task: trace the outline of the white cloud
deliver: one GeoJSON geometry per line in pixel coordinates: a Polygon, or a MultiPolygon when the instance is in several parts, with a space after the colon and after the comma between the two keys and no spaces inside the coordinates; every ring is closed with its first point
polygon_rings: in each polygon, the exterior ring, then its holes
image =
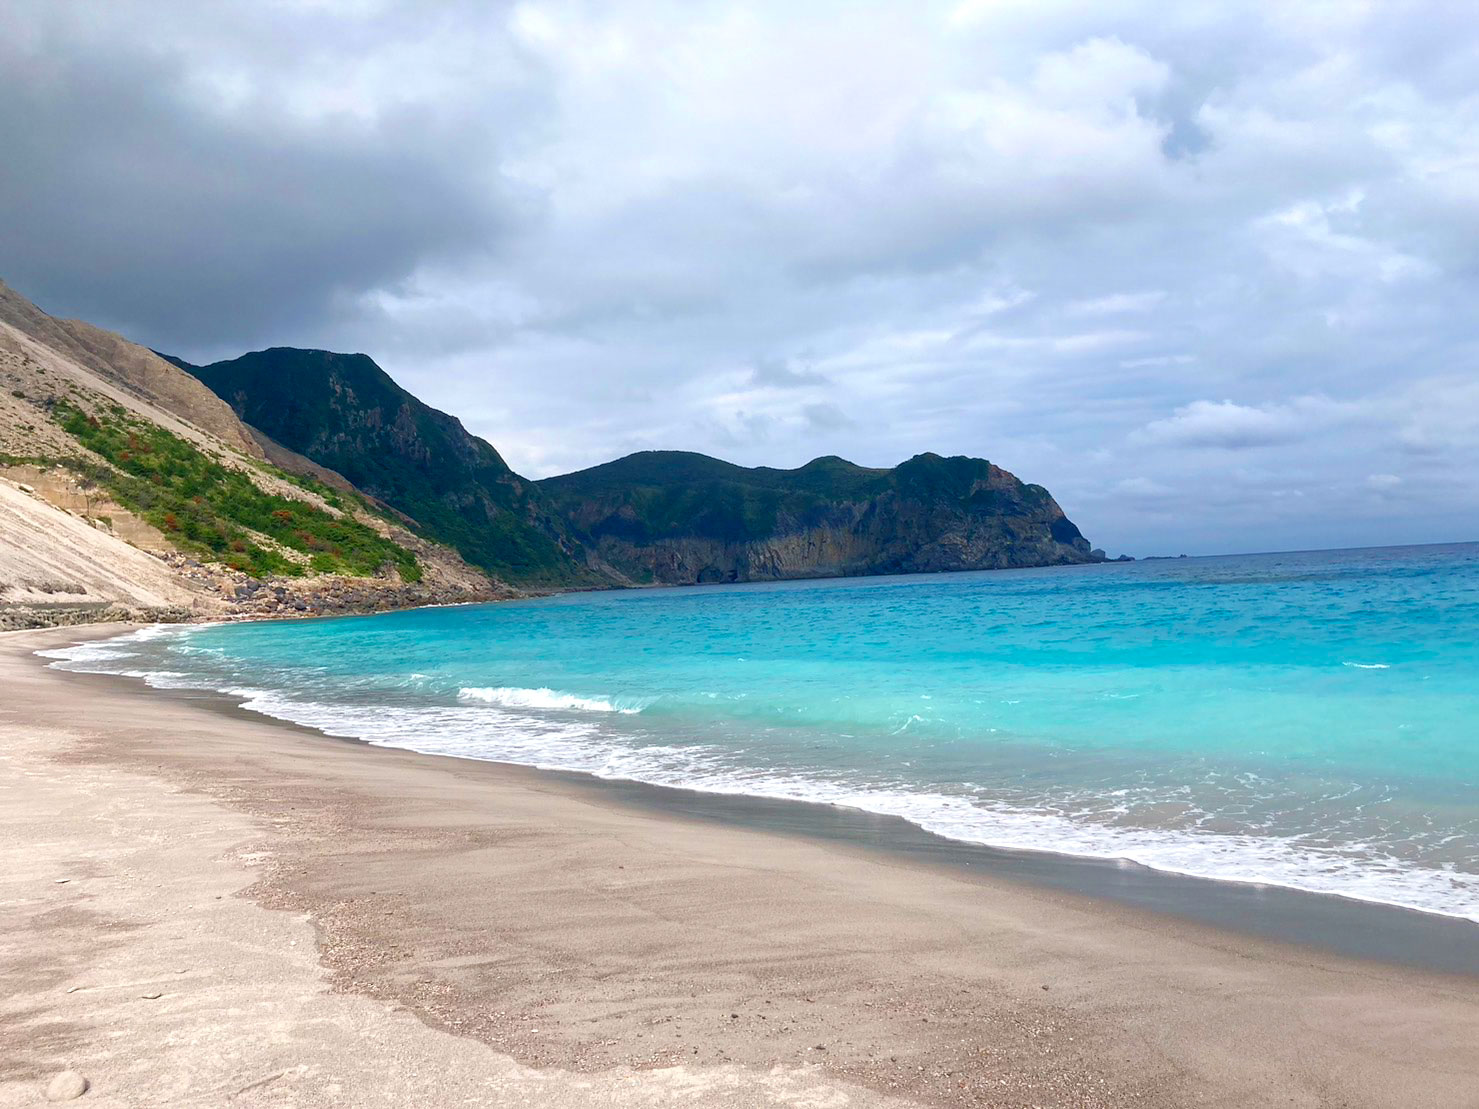
{"type": "Polygon", "coordinates": [[[1332,201],[1303,200],[1259,220],[1254,225],[1271,257],[1280,265],[1308,281],[1332,274],[1349,275],[1354,268],[1385,284],[1426,275],[1430,268],[1423,260],[1379,240],[1356,233],[1364,195],[1357,190],[1332,201]]]}
{"type": "Polygon", "coordinates": [[[1085,300],[1074,301],[1066,307],[1069,314],[1095,316],[1128,314],[1148,312],[1161,304],[1166,298],[1166,292],[1158,290],[1134,293],[1117,293],[1085,300]]]}
{"type": "Polygon", "coordinates": [[[1174,490],[1169,486],[1157,481],[1144,477],[1131,477],[1117,481],[1113,487],[1113,492],[1117,496],[1152,502],[1162,501],[1174,496],[1174,490]]]}
{"type": "Polygon", "coordinates": [[[887,5],[548,0],[499,5],[372,0],[236,8],[161,0],[81,6],[12,0],[0,49],[0,207],[14,214],[0,275],[50,308],[114,326],[160,348],[203,359],[279,342],[367,351],[430,402],[454,411],[533,476],[590,464],[642,446],[705,450],[751,464],[793,465],[825,452],[885,465],[925,449],[984,455],[1049,488],[1095,543],[1113,549],[1324,545],[1479,533],[1479,240],[1479,101],[1471,91],[1479,29],[1468,12],[1447,4],[1185,5],[994,0],[887,5]],[[1383,493],[1363,475],[1403,477],[1383,493]]]}
{"type": "Polygon", "coordinates": [[[1479,452],[1479,372],[1465,376],[1441,375],[1421,379],[1408,385],[1392,403],[1391,410],[1399,423],[1399,440],[1404,449],[1416,453],[1442,456],[1456,451],[1479,452]]]}
{"type": "Polygon", "coordinates": [[[802,412],[807,422],[812,428],[825,431],[852,426],[853,421],[849,419],[839,406],[829,403],[817,403],[804,406],[802,412]]]}
{"type": "Polygon", "coordinates": [[[1290,442],[1310,435],[1329,422],[1340,408],[1325,398],[1307,397],[1288,404],[1261,406],[1241,405],[1228,400],[1218,402],[1199,400],[1178,408],[1171,416],[1152,421],[1132,434],[1132,439],[1142,443],[1164,446],[1240,450],[1290,442]]]}
{"type": "Polygon", "coordinates": [[[1131,369],[1187,365],[1196,362],[1195,356],[1187,354],[1176,354],[1172,355],[1154,355],[1121,360],[1119,364],[1122,368],[1131,369]]]}

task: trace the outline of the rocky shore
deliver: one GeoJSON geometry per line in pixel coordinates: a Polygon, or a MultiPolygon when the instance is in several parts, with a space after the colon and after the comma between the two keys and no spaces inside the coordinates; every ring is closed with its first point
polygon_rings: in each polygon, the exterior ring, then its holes
{"type": "Polygon", "coordinates": [[[209,565],[175,553],[161,559],[184,581],[199,586],[202,596],[190,605],[145,605],[113,601],[33,600],[21,603],[0,603],[0,631],[118,622],[141,623],[187,623],[228,619],[262,619],[363,614],[430,605],[473,603],[507,599],[520,594],[493,582],[482,588],[436,582],[403,583],[397,579],[362,579],[337,576],[256,579],[217,565],[209,565]]]}
{"type": "Polygon", "coordinates": [[[393,576],[382,578],[352,578],[335,575],[299,578],[257,578],[214,564],[208,564],[176,553],[164,558],[180,577],[220,596],[225,616],[288,617],[299,615],[346,615],[429,605],[471,603],[506,599],[519,595],[516,591],[493,581],[464,583],[434,580],[406,583],[393,576]]]}

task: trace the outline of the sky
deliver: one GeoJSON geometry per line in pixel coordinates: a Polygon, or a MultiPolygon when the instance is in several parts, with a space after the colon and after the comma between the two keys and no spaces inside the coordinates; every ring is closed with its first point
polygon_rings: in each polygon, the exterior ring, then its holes
{"type": "Polygon", "coordinates": [[[1465,4],[1357,0],[1198,4],[961,0],[938,3],[479,2],[110,0],[106,5],[0,0],[0,277],[54,314],[80,317],[198,362],[279,344],[365,352],[425,401],[456,414],[527,477],[567,472],[641,449],[694,449],[746,465],[796,466],[826,453],[884,467],[924,451],[982,456],[1049,490],[1094,544],[1117,554],[1203,553],[1479,539],[1479,12],[1465,4]]]}

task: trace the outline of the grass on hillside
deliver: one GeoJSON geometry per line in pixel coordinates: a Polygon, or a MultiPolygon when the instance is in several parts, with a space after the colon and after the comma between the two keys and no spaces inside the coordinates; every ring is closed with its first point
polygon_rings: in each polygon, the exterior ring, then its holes
{"type": "MultiPolygon", "coordinates": [[[[69,406],[59,406],[52,416],[83,445],[111,463],[112,467],[90,466],[88,476],[104,487],[113,498],[161,530],[178,546],[258,578],[273,574],[299,576],[308,571],[370,577],[392,565],[407,583],[421,579],[416,556],[348,515],[336,516],[305,502],[262,491],[246,474],[216,462],[193,445],[158,426],[127,416],[121,408],[100,419],[69,406]],[[253,532],[307,556],[306,564],[256,542],[253,532]]],[[[310,478],[296,482],[306,487],[310,478]]]]}

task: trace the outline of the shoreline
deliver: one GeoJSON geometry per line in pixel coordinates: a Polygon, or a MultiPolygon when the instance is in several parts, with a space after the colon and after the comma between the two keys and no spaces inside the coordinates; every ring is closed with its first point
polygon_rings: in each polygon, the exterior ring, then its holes
{"type": "MultiPolygon", "coordinates": [[[[891,856],[914,863],[967,872],[1082,896],[1262,940],[1307,947],[1337,955],[1479,978],[1479,920],[1372,899],[1250,879],[1211,877],[1157,868],[1131,860],[1074,854],[1049,848],[1023,849],[955,839],[928,830],[906,818],[828,802],[703,790],[510,762],[421,753],[422,757],[493,765],[591,792],[590,796],[659,817],[671,815],[787,835],[891,856]]],[[[118,682],[166,698],[177,698],[243,719],[265,721],[320,739],[352,743],[370,749],[412,751],[368,742],[246,708],[241,698],[219,690],[154,687],[138,676],[56,669],[64,677],[118,682]]]]}
{"type": "MultiPolygon", "coordinates": [[[[1460,1104],[1479,1083],[1479,1065],[1462,1046],[1479,1038],[1479,985],[1469,976],[1354,958],[1199,923],[1007,873],[1008,854],[934,838],[902,820],[829,807],[679,791],[339,741],[241,709],[226,696],[150,689],[141,682],[50,669],[31,650],[92,637],[73,629],[0,638],[0,664],[17,691],[5,713],[27,728],[73,727],[85,736],[61,769],[148,775],[260,823],[275,861],[248,895],[261,904],[311,914],[336,989],[407,1006],[429,1025],[467,1035],[527,1065],[598,1075],[622,1067],[818,1067],[827,1079],[932,1104],[1075,1105],[1292,1104],[1460,1104]]],[[[1345,928],[1363,903],[1281,890],[1337,906],[1345,928]]],[[[1393,908],[1384,912],[1439,922],[1446,919],[1393,908]]]]}
{"type": "MultiPolygon", "coordinates": [[[[331,1109],[346,1105],[391,1109],[415,1106],[537,1105],[555,1109],[642,1109],[702,1103],[724,1109],[766,1105],[856,1105],[860,1109],[907,1109],[907,1103],[829,1079],[814,1068],[613,1068],[590,1074],[527,1066],[477,1040],[433,1027],[405,1006],[342,988],[321,956],[322,929],[311,913],[266,904],[283,839],[292,835],[280,816],[266,819],[159,775],[159,766],[127,768],[88,752],[100,736],[35,710],[35,700],[57,694],[12,646],[31,631],[0,636],[0,684],[13,696],[0,701],[0,780],[15,788],[0,790],[0,1010],[0,1108],[24,1109],[50,1102],[48,1087],[65,1070],[81,1076],[86,1104],[108,1109],[180,1104],[331,1109]]],[[[126,698],[109,722],[122,732],[167,720],[154,711],[133,712],[126,698]]],[[[38,634],[66,641],[72,629],[38,634]]]]}
{"type": "Polygon", "coordinates": [[[1466,918],[1362,899],[1258,882],[1208,878],[1157,869],[1139,863],[1041,850],[1020,850],[951,839],[929,831],[902,817],[824,803],[707,792],[624,779],[603,779],[581,773],[499,763],[596,793],[602,800],[659,816],[667,815],[790,836],[864,854],[884,854],[913,865],[1049,890],[1222,932],[1338,956],[1479,979],[1479,924],[1466,918]]]}

